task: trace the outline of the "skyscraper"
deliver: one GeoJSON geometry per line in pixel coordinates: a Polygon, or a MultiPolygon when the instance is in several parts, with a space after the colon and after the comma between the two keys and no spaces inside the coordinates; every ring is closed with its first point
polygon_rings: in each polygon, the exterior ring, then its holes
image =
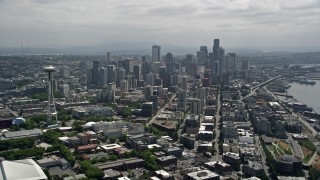
{"type": "Polygon", "coordinates": [[[107,73],[107,69],[102,67],[100,70],[100,77],[99,81],[100,79],[100,84],[103,86],[108,84],[107,73]]]}
{"type": "Polygon", "coordinates": [[[144,93],[145,99],[147,102],[150,98],[151,95],[152,97],[153,92],[153,87],[148,85],[148,87],[147,85],[144,89],[144,93]]]}
{"type": "Polygon", "coordinates": [[[194,114],[199,115],[202,113],[201,100],[197,98],[193,98],[192,100],[191,98],[190,105],[190,114],[194,114]]]}
{"type": "Polygon", "coordinates": [[[124,81],[123,79],[120,83],[120,90],[123,92],[128,92],[128,81],[124,79],[124,81]]]}
{"type": "Polygon", "coordinates": [[[197,51],[197,62],[200,64],[204,64],[206,57],[205,51],[197,51]]]}
{"type": "Polygon", "coordinates": [[[93,61],[92,76],[92,78],[93,84],[98,85],[99,83],[100,75],[101,65],[101,61],[93,61]]]}
{"type": "Polygon", "coordinates": [[[225,50],[222,48],[218,48],[217,53],[217,59],[215,59],[219,61],[220,68],[219,66],[220,73],[218,74],[221,75],[223,73],[224,69],[223,70],[225,62],[224,63],[225,58],[224,60],[225,56],[225,50]]]}
{"type": "Polygon", "coordinates": [[[233,67],[232,70],[236,65],[236,53],[227,53],[229,54],[231,59],[230,62],[230,66],[233,67]]]}
{"type": "Polygon", "coordinates": [[[243,71],[248,71],[249,69],[249,61],[247,60],[242,60],[242,64],[241,69],[243,71]]]}
{"type": "Polygon", "coordinates": [[[200,46],[200,51],[204,52],[205,54],[205,59],[208,59],[208,50],[207,46],[200,46]]]}
{"type": "Polygon", "coordinates": [[[220,40],[218,39],[214,39],[213,53],[214,59],[212,60],[217,60],[218,58],[218,50],[220,46],[220,40]]]}
{"type": "Polygon", "coordinates": [[[119,85],[120,82],[125,78],[126,72],[124,68],[122,67],[120,67],[116,69],[116,83],[119,85]]]}
{"type": "Polygon", "coordinates": [[[174,67],[174,61],[172,53],[167,53],[166,56],[166,61],[165,61],[167,69],[167,73],[170,75],[174,73],[175,68],[174,67]]]}
{"type": "Polygon", "coordinates": [[[181,89],[178,91],[178,95],[177,99],[178,97],[177,108],[178,111],[183,111],[183,113],[186,109],[187,103],[187,92],[181,89]]]}
{"type": "Polygon", "coordinates": [[[108,83],[112,83],[116,81],[116,67],[113,65],[109,65],[107,66],[107,70],[108,74],[107,72],[108,83]]]}
{"type": "Polygon", "coordinates": [[[106,63],[106,65],[110,65],[111,61],[111,52],[107,52],[106,63]]]}
{"type": "Polygon", "coordinates": [[[152,61],[155,62],[159,62],[160,61],[161,53],[161,47],[157,45],[153,45],[152,48],[152,61]]]}
{"type": "Polygon", "coordinates": [[[139,81],[140,80],[141,72],[141,66],[139,65],[134,65],[133,68],[133,74],[136,80],[139,81]]]}
{"type": "Polygon", "coordinates": [[[151,71],[151,66],[149,62],[144,61],[143,63],[142,61],[142,70],[143,80],[146,80],[147,76],[147,73],[148,75],[151,71]]]}

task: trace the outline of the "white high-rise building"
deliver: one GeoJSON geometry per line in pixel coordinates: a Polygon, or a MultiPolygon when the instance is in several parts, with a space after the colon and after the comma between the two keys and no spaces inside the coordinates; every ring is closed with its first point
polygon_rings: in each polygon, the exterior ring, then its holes
{"type": "Polygon", "coordinates": [[[120,83],[120,90],[123,92],[128,92],[128,81],[124,79],[124,81],[123,79],[120,83]]]}
{"type": "Polygon", "coordinates": [[[153,45],[152,48],[152,61],[155,62],[159,62],[160,61],[161,53],[161,47],[157,45],[153,45]]]}
{"type": "Polygon", "coordinates": [[[201,103],[201,105],[202,109],[205,105],[206,101],[206,92],[204,87],[200,88],[198,88],[196,92],[196,97],[200,99],[201,103]]]}

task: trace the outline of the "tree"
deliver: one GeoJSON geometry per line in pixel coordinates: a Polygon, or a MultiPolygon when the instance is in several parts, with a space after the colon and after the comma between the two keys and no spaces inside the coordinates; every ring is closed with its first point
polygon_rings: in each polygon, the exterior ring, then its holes
{"type": "Polygon", "coordinates": [[[60,133],[54,130],[50,129],[43,133],[42,138],[42,140],[48,143],[61,143],[59,139],[60,135],[60,133]]]}
{"type": "Polygon", "coordinates": [[[80,165],[82,170],[89,179],[91,178],[96,179],[100,179],[104,176],[104,172],[91,164],[89,160],[84,160],[86,161],[82,161],[80,165]]]}
{"type": "Polygon", "coordinates": [[[118,160],[118,157],[116,155],[112,154],[110,155],[109,156],[109,160],[114,161],[118,160]]]}
{"type": "Polygon", "coordinates": [[[315,180],[319,178],[320,176],[320,171],[313,167],[312,166],[309,170],[309,173],[308,173],[310,177],[311,180],[315,180]]]}
{"type": "Polygon", "coordinates": [[[21,128],[28,130],[33,129],[37,127],[34,121],[30,120],[31,119],[26,119],[26,121],[20,125],[20,129],[21,128]]]}
{"type": "Polygon", "coordinates": [[[66,110],[62,110],[60,111],[59,111],[57,115],[57,119],[59,119],[59,120],[64,122],[65,121],[71,120],[72,119],[71,116],[71,112],[66,110]]]}
{"type": "Polygon", "coordinates": [[[112,143],[116,143],[117,139],[115,138],[109,138],[109,142],[112,143]]]}
{"type": "Polygon", "coordinates": [[[1,140],[0,143],[0,151],[9,150],[9,149],[18,148],[30,148],[34,146],[36,139],[33,137],[27,137],[25,138],[13,139],[5,140],[1,140]]]}

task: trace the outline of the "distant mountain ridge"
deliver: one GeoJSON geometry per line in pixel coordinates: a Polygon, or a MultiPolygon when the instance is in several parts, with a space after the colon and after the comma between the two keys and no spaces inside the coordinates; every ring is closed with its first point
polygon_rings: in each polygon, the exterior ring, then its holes
{"type": "MultiPolygon", "coordinates": [[[[137,43],[112,43],[100,45],[96,45],[73,47],[60,47],[62,48],[55,47],[45,48],[49,46],[44,45],[39,47],[29,47],[28,54],[61,54],[84,55],[105,55],[109,51],[116,55],[151,55],[151,48],[154,43],[148,42],[139,42],[137,43]]],[[[280,51],[273,51],[267,52],[259,50],[250,49],[228,48],[226,46],[226,53],[230,52],[234,52],[240,55],[245,56],[257,56],[284,55],[288,55],[297,53],[298,52],[280,51]]],[[[163,56],[168,52],[171,52],[175,55],[196,54],[197,51],[199,51],[199,47],[183,47],[170,44],[163,44],[159,43],[162,49],[161,50],[163,56]]],[[[20,47],[0,47],[0,55],[21,55],[22,52],[20,47]]],[[[24,54],[27,54],[27,48],[23,48],[24,54]]],[[[208,46],[209,53],[213,47],[208,46]]]]}

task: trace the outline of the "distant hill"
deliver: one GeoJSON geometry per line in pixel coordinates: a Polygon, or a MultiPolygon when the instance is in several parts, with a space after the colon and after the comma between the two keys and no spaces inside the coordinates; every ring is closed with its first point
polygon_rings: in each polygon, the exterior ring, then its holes
{"type": "MultiPolygon", "coordinates": [[[[151,55],[151,48],[154,43],[150,42],[139,42],[135,43],[112,43],[97,45],[93,45],[74,47],[62,47],[51,45],[44,45],[37,47],[29,47],[29,54],[61,54],[84,55],[105,55],[109,51],[116,55],[151,55]]],[[[275,56],[290,55],[295,54],[298,52],[280,51],[271,51],[267,52],[259,50],[251,49],[231,48],[225,47],[226,53],[230,52],[234,52],[242,56],[250,56],[248,57],[257,56],[275,56]]],[[[168,51],[176,55],[196,54],[200,47],[186,47],[178,46],[170,44],[159,44],[161,48],[162,55],[165,55],[168,51]]],[[[22,53],[20,47],[0,47],[0,55],[21,55],[22,53]]],[[[212,47],[208,46],[209,52],[212,51],[212,47]]],[[[24,54],[27,54],[27,48],[24,49],[24,54]]]]}

